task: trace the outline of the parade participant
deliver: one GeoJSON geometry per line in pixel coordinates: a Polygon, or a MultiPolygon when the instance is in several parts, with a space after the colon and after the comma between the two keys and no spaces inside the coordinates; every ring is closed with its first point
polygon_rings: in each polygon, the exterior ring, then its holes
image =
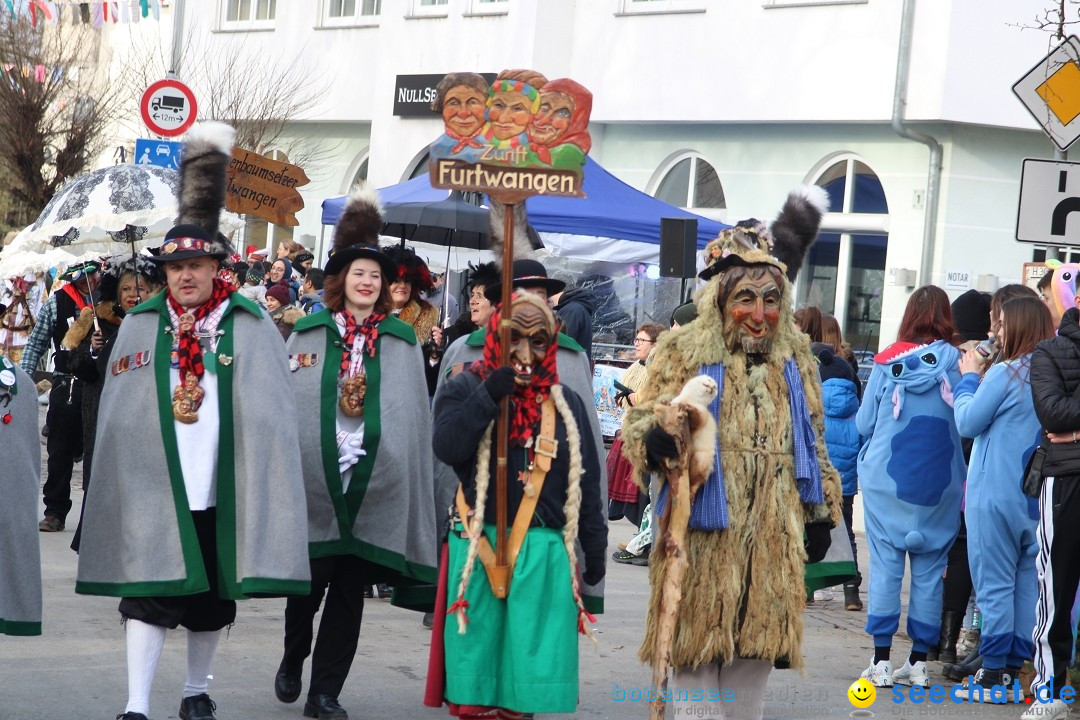
{"type": "Polygon", "coordinates": [[[28,273],[21,277],[16,277],[5,283],[4,292],[0,297],[0,353],[6,356],[16,364],[20,362],[23,351],[34,325],[36,316],[41,304],[40,296],[41,285],[37,283],[34,273],[28,273]]]}
{"type": "Polygon", "coordinates": [[[24,350],[20,365],[28,374],[33,374],[41,357],[51,344],[54,350],[54,369],[46,421],[49,431],[47,442],[47,476],[43,489],[45,508],[43,520],[39,524],[39,530],[46,532],[63,531],[71,505],[71,479],[75,460],[83,454],[82,408],[83,382],[68,373],[68,351],[62,347],[62,341],[69,328],[78,318],[82,309],[92,305],[92,295],[98,287],[100,263],[93,261],[70,266],[60,277],[67,283],[51,295],[43,306],[24,350]]]}
{"type": "Polygon", "coordinates": [[[221,630],[234,622],[238,598],[309,593],[305,496],[301,478],[300,445],[295,433],[265,433],[263,418],[297,416],[292,391],[265,393],[267,387],[284,388],[290,379],[279,335],[259,308],[217,280],[218,265],[231,251],[217,239],[217,221],[225,199],[225,175],[235,132],[221,123],[205,123],[189,131],[184,143],[179,195],[179,224],[169,231],[154,260],[163,266],[168,289],[129,311],[116,337],[99,407],[100,432],[95,450],[95,481],[87,498],[76,586],[77,593],[121,597],[119,609],[127,630],[128,702],[121,720],[145,720],[149,715],[149,694],[168,628],[187,628],[187,676],[179,712],[180,720],[213,720],[216,706],[208,694],[208,681],[221,630]],[[157,416],[151,423],[139,409],[147,407],[157,416]]]}
{"type": "Polygon", "coordinates": [[[440,460],[454,467],[461,482],[456,498],[457,513],[449,537],[447,595],[434,631],[445,644],[445,696],[453,715],[460,717],[521,717],[517,713],[573,713],[578,704],[578,632],[586,634],[589,617],[580,595],[575,541],[579,536],[585,557],[583,580],[595,586],[604,576],[607,531],[598,487],[586,479],[599,473],[599,461],[587,419],[591,413],[576,393],[560,385],[556,369],[557,325],[551,309],[542,298],[519,290],[511,302],[510,357],[501,357],[498,333],[499,311],[490,319],[482,359],[448,383],[435,402],[433,447],[440,460]],[[513,519],[508,551],[511,568],[506,592],[494,588],[484,571],[500,540],[495,537],[496,497],[491,482],[496,473],[495,432],[508,432],[506,516],[513,519]],[[500,400],[508,396],[510,404],[510,428],[496,428],[500,400]]]}
{"type": "MultiPolygon", "coordinates": [[[[123,319],[129,311],[155,293],[163,282],[161,270],[153,263],[142,257],[128,255],[107,260],[102,273],[98,300],[93,309],[84,308],[75,324],[68,330],[60,345],[70,352],[68,370],[83,383],[82,408],[83,450],[82,480],[83,494],[83,508],[91,480],[100,393],[108,370],[112,343],[123,319]],[[95,316],[99,330],[95,330],[95,316]]],[[[77,552],[80,544],[82,517],[72,540],[71,547],[77,552]]]]}
{"type": "MultiPolygon", "coordinates": [[[[806,187],[792,193],[770,230],[757,220],[742,221],[708,244],[705,251],[706,268],[699,277],[708,281],[694,297],[698,315],[692,324],[668,332],[659,340],[639,402],[628,410],[622,427],[625,452],[636,468],[640,487],[646,488],[644,474],[678,455],[674,438],[659,427],[654,408],[658,401],[672,399],[694,376],[707,375],[720,387],[719,399],[710,405],[718,425],[714,470],[693,501],[685,547],[662,552],[667,537],[656,539],[650,565],[651,594],[645,638],[638,657],[653,665],[674,665],[674,711],[687,716],[761,718],[764,688],[772,667],[803,667],[804,562],[820,562],[829,548],[831,528],[841,522],[841,490],[838,476],[829,463],[823,435],[823,413],[816,363],[804,336],[797,331],[792,314],[792,280],[815,236],[828,199],[820,188],[806,187]],[[665,607],[667,568],[675,552],[686,554],[689,564],[681,585],[681,604],[676,608],[665,607]],[[669,655],[659,648],[661,616],[678,611],[669,655]],[[732,689],[733,701],[689,700],[683,688],[719,696],[719,688],[732,689]]],[[[654,504],[657,519],[664,517],[670,488],[664,482],[654,504]]]]}
{"type": "Polygon", "coordinates": [[[435,327],[432,332],[433,348],[429,354],[426,372],[430,396],[434,396],[443,362],[444,351],[460,337],[469,335],[479,329],[485,328],[489,319],[495,308],[485,294],[485,288],[499,281],[499,269],[494,262],[469,266],[466,287],[469,294],[469,306],[468,313],[463,313],[447,328],[435,327]]]}
{"type": "Polygon", "coordinates": [[[867,543],[870,549],[870,576],[866,632],[874,638],[874,658],[861,676],[879,688],[895,684],[929,686],[925,660],[929,649],[939,641],[943,591],[943,572],[960,524],[960,506],[966,469],[953,409],[953,391],[960,379],[957,367],[959,353],[951,343],[955,332],[948,295],[936,286],[922,286],[909,297],[896,342],[878,354],[856,418],[859,434],[869,438],[860,453],[857,469],[865,509],[867,543]],[[890,652],[901,614],[901,585],[909,559],[912,576],[906,628],[913,647],[905,662],[894,673],[890,652]]]}
{"type": "Polygon", "coordinates": [[[396,245],[383,248],[382,251],[396,267],[396,276],[387,279],[392,304],[391,313],[413,328],[416,338],[423,346],[433,342],[432,331],[438,322],[439,310],[420,295],[432,289],[433,283],[431,274],[426,263],[411,248],[396,245]]]}
{"type": "MultiPolygon", "coordinates": [[[[558,333],[556,357],[558,374],[562,385],[582,397],[592,397],[592,370],[589,360],[579,345],[563,333],[558,333]]],[[[473,362],[481,360],[488,330],[484,327],[454,342],[446,351],[435,397],[449,378],[460,373],[473,362]]],[[[564,282],[547,277],[547,270],[538,260],[521,257],[513,262],[513,288],[537,295],[546,300],[548,296],[565,289],[564,282]]],[[[435,467],[437,509],[442,513],[451,506],[457,482],[451,468],[436,460],[435,467]]],[[[586,609],[593,613],[603,613],[603,583],[594,587],[587,584],[583,589],[586,609]]],[[[589,435],[594,441],[598,458],[605,453],[597,413],[589,413],[589,435]]],[[[587,475],[585,481],[599,484],[603,506],[607,506],[607,486],[605,470],[602,464],[596,477],[587,475]]],[[[486,298],[493,304],[498,304],[501,291],[501,280],[485,287],[486,298]]],[[[501,219],[492,220],[492,234],[498,239],[501,235],[501,219]]],[[[515,224],[515,230],[524,233],[523,225],[515,224]]],[[[499,211],[493,207],[493,215],[499,211]]]]}
{"type": "Polygon", "coordinates": [[[0,497],[4,498],[0,505],[0,635],[28,636],[41,634],[42,602],[41,567],[38,533],[34,525],[40,474],[40,442],[38,436],[38,413],[35,388],[31,377],[7,357],[0,356],[0,469],[0,497]]]}
{"type": "Polygon", "coordinates": [[[298,403],[303,472],[307,490],[312,590],[309,596],[289,598],[285,613],[284,655],[274,683],[277,699],[291,704],[300,696],[303,663],[312,654],[311,680],[303,715],[327,720],[345,720],[348,716],[338,701],[357,649],[364,604],[363,588],[384,582],[395,587],[394,603],[412,606],[419,604],[406,596],[419,583],[435,586],[438,524],[433,499],[430,411],[424,385],[422,354],[411,327],[391,315],[390,280],[396,277],[396,265],[376,248],[382,221],[374,191],[361,191],[351,197],[334,231],[334,251],[326,266],[324,297],[327,309],[300,320],[288,346],[293,385],[298,403]],[[326,601],[312,653],[313,619],[325,595],[326,601]]]}
{"type": "Polygon", "coordinates": [[[1026,463],[1039,443],[1042,430],[1033,406],[1030,384],[1030,353],[1038,343],[1055,335],[1051,315],[1041,300],[1034,297],[1018,297],[1004,303],[999,321],[1000,358],[979,381],[985,358],[971,349],[960,360],[961,381],[953,392],[957,430],[964,437],[975,438],[967,477],[965,515],[970,551],[970,567],[983,620],[980,643],[983,662],[972,681],[986,690],[974,693],[970,687],[957,691],[957,696],[979,701],[989,700],[988,691],[993,685],[1011,685],[1024,662],[1033,656],[1032,632],[1035,622],[1037,587],[1035,564],[1038,502],[1024,495],[1016,479],[1023,476],[1026,463]]]}

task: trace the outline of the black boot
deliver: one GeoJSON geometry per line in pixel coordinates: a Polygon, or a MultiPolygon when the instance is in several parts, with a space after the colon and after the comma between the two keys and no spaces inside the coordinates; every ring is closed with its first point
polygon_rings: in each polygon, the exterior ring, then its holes
{"type": "Polygon", "coordinates": [[[951,663],[943,666],[943,675],[947,678],[955,682],[960,682],[969,675],[973,675],[982,665],[983,657],[976,648],[963,662],[957,663],[951,663]]]}
{"type": "Polygon", "coordinates": [[[858,584],[845,584],[844,588],[845,610],[852,611],[861,611],[864,607],[859,595],[859,588],[858,584]]]}
{"type": "Polygon", "coordinates": [[[944,663],[955,663],[957,659],[956,654],[957,641],[962,624],[964,613],[960,611],[946,610],[942,612],[940,634],[938,646],[939,650],[939,660],[944,663]]]}

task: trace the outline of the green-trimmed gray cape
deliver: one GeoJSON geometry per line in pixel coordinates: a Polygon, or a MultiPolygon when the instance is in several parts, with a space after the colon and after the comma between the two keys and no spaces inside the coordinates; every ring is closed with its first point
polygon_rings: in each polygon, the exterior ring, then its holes
{"type": "Polygon", "coordinates": [[[302,466],[306,490],[311,557],[357,555],[388,570],[380,579],[395,586],[394,604],[422,608],[434,602],[438,545],[432,466],[431,424],[422,354],[412,327],[391,315],[379,323],[375,356],[362,355],[367,380],[364,407],[364,455],[359,459],[346,492],[342,492],[336,437],[337,383],[343,352],[340,334],[328,309],[299,320],[287,346],[293,358],[307,354],[306,363],[292,362],[291,383],[299,403],[298,425],[300,430],[302,466]],[[430,585],[422,591],[418,584],[430,585]]]}
{"type": "MultiPolygon", "coordinates": [[[[106,376],[101,397],[93,482],[86,503],[76,593],[130,597],[188,595],[209,590],[188,503],[180,464],[171,403],[170,359],[173,342],[165,291],[129,312],[116,337],[111,357],[114,362],[137,353],[150,352],[150,363],[106,376]]],[[[219,325],[221,334],[216,351],[220,428],[216,482],[217,532],[221,595],[228,599],[309,593],[310,589],[305,498],[301,475],[299,439],[285,424],[270,421],[296,417],[296,404],[290,388],[287,358],[278,331],[253,302],[233,292],[219,325]]]]}

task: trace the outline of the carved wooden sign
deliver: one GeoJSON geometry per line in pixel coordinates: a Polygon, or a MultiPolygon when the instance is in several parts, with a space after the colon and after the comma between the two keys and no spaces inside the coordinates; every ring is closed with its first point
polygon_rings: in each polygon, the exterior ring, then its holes
{"type": "Polygon", "coordinates": [[[304,201],[297,188],[310,182],[303,169],[297,166],[268,158],[234,146],[227,176],[226,210],[242,214],[253,214],[277,225],[286,226],[298,226],[298,221],[294,214],[304,208],[304,201]]]}
{"type": "Polygon", "coordinates": [[[450,73],[438,84],[433,106],[444,118],[444,134],[430,146],[430,176],[433,187],[486,192],[504,202],[514,202],[531,195],[582,196],[583,165],[591,144],[588,126],[593,96],[587,89],[571,79],[548,80],[535,70],[502,71],[490,85],[479,73],[450,73]]]}

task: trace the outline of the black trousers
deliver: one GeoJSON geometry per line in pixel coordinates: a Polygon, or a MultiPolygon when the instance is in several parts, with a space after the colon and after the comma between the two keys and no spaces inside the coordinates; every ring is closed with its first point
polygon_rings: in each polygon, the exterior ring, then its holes
{"type": "Polygon", "coordinates": [[[308,696],[327,695],[337,698],[349,673],[358,643],[364,604],[363,592],[365,586],[372,584],[370,564],[355,556],[344,555],[310,559],[312,593],[306,596],[289,596],[285,612],[284,664],[289,671],[299,674],[305,659],[312,653],[313,621],[325,595],[326,605],[322,615],[314,650],[308,696]]]}
{"type": "Polygon", "coordinates": [[[61,380],[57,378],[50,393],[46,422],[49,428],[47,443],[47,478],[43,488],[43,494],[46,516],[54,516],[64,521],[71,508],[71,482],[74,460],[83,453],[82,397],[82,382],[68,377],[61,380]]]}
{"type": "Polygon", "coordinates": [[[948,555],[947,568],[943,586],[943,611],[966,613],[973,586],[968,557],[966,538],[966,523],[962,513],[960,529],[948,555]]]}
{"type": "Polygon", "coordinates": [[[192,595],[147,597],[126,597],[121,599],[119,610],[124,619],[134,618],[148,624],[174,629],[181,625],[192,632],[204,632],[221,630],[235,622],[236,601],[221,598],[219,588],[216,531],[216,507],[201,511],[191,512],[209,585],[208,591],[192,595]]]}
{"type": "Polygon", "coordinates": [[[861,587],[862,575],[858,568],[858,556],[853,525],[853,507],[854,495],[842,497],[842,510],[848,537],[853,556],[853,560],[856,570],[856,577],[852,580],[845,583],[845,587],[861,587]]]}
{"type": "Polygon", "coordinates": [[[1046,477],[1040,499],[1040,520],[1037,531],[1039,550],[1036,566],[1039,585],[1039,593],[1034,633],[1036,678],[1033,685],[1042,686],[1052,682],[1054,697],[1061,698],[1061,688],[1068,684],[1067,665],[1071,658],[1073,642],[1070,614],[1080,580],[1080,524],[1076,520],[1080,513],[1080,476],[1046,477]]]}

